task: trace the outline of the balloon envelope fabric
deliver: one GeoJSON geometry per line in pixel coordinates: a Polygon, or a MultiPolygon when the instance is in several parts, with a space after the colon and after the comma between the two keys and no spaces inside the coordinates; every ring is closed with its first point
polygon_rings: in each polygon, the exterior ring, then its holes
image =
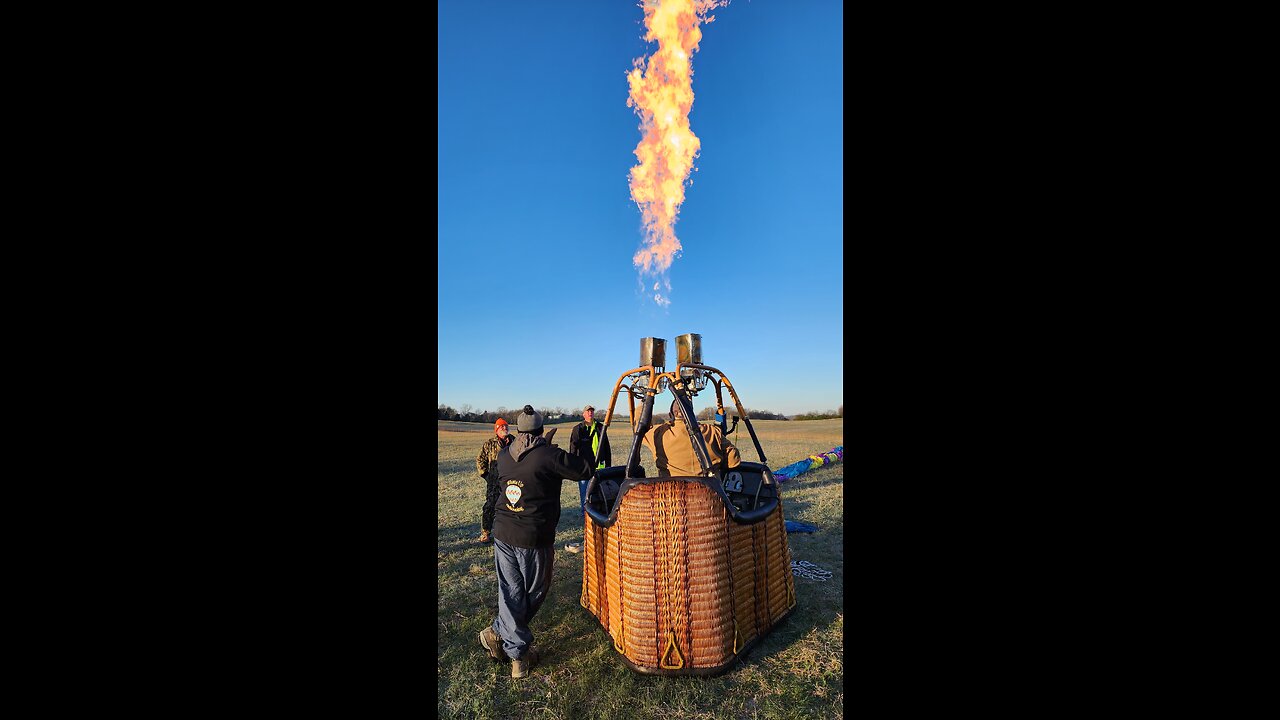
{"type": "Polygon", "coordinates": [[[843,460],[843,444],[819,455],[812,455],[804,459],[788,465],[772,473],[774,478],[780,481],[786,480],[813,469],[843,460]]]}

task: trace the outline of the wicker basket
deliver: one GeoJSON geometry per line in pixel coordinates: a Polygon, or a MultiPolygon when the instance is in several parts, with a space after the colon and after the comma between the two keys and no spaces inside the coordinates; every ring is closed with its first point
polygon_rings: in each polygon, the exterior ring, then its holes
{"type": "MultiPolygon", "coordinates": [[[[777,501],[754,513],[740,511],[714,478],[664,478],[626,480],[606,519],[602,503],[594,504],[596,519],[586,518],[581,605],[598,618],[629,667],[638,673],[670,675],[713,675],[727,670],[795,607],[795,592],[781,500],[773,483],[766,484],[777,501]]],[[[743,463],[758,468],[762,478],[769,472],[763,465],[743,463]]]]}

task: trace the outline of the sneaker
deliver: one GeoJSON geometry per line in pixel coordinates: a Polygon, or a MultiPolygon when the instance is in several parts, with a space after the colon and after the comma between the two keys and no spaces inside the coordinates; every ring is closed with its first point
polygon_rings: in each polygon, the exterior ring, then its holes
{"type": "Polygon", "coordinates": [[[482,530],[478,540],[479,543],[487,543],[492,542],[491,534],[489,530],[482,530]]]}
{"type": "Polygon", "coordinates": [[[483,629],[479,635],[480,643],[487,652],[490,658],[495,661],[500,661],[505,659],[502,649],[501,640],[493,630],[491,626],[483,629]]]}
{"type": "Polygon", "coordinates": [[[571,542],[566,544],[565,549],[568,552],[577,554],[582,549],[580,543],[571,542]]]}
{"type": "Polygon", "coordinates": [[[512,667],[511,676],[514,678],[523,678],[528,676],[532,668],[537,665],[540,658],[540,653],[537,647],[530,647],[521,659],[512,660],[512,667]]]}

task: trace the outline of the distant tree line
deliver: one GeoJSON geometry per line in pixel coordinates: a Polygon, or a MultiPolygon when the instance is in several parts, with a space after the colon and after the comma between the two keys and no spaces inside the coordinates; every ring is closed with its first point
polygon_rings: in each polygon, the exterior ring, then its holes
{"type": "MultiPolygon", "coordinates": [[[[524,410],[520,408],[513,410],[500,406],[496,411],[484,410],[474,410],[471,405],[465,404],[456,409],[443,403],[438,405],[437,419],[464,422],[471,422],[491,424],[501,417],[511,424],[515,424],[518,416],[524,410]]],[[[580,411],[570,411],[559,406],[534,408],[549,422],[581,422],[584,418],[580,411]]],[[[597,409],[595,417],[599,420],[603,420],[603,411],[597,409]]]]}
{"type": "Polygon", "coordinates": [[[839,418],[843,418],[843,406],[841,405],[836,411],[829,410],[822,412],[812,412],[793,416],[792,420],[813,420],[839,418]]]}
{"type": "MultiPolygon", "coordinates": [[[[773,413],[767,410],[758,410],[750,408],[745,408],[748,419],[773,420],[789,420],[785,415],[773,413]]],[[[713,420],[715,411],[713,407],[708,406],[699,411],[696,416],[700,420],[713,420]]],[[[729,406],[725,408],[726,416],[726,420],[731,420],[732,416],[738,414],[737,410],[735,406],[729,406]]]]}
{"type": "MultiPolygon", "coordinates": [[[[474,410],[471,405],[465,404],[456,409],[442,403],[438,407],[437,420],[443,420],[492,424],[500,417],[504,418],[513,425],[522,409],[511,410],[501,405],[496,411],[484,410],[474,410]]],[[[838,409],[794,415],[790,417],[765,410],[746,408],[748,418],[754,420],[812,420],[838,418],[844,417],[842,404],[838,409]]],[[[584,419],[580,411],[571,411],[558,406],[537,408],[547,422],[579,422],[584,419]]],[[[715,408],[708,406],[697,412],[697,419],[709,421],[713,419],[715,408]]],[[[654,413],[655,421],[665,422],[669,419],[668,413],[654,413]]],[[[606,409],[597,409],[595,415],[596,421],[603,421],[606,409]]],[[[735,407],[726,407],[727,419],[738,412],[735,407]]],[[[614,419],[628,417],[615,409],[614,419]]]]}

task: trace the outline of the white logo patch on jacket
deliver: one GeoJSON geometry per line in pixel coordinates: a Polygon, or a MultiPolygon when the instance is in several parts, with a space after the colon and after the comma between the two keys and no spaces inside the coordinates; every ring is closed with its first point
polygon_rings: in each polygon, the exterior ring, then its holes
{"type": "Polygon", "coordinates": [[[513,505],[517,504],[519,502],[522,495],[522,491],[520,487],[516,485],[510,485],[505,489],[505,494],[509,502],[513,505]]]}

